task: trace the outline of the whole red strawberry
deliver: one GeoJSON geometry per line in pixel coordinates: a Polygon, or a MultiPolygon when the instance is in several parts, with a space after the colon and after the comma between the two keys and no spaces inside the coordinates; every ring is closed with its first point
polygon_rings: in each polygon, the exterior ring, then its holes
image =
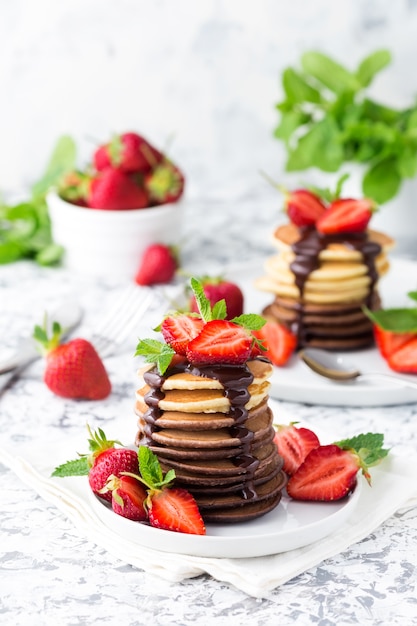
{"type": "MultiPolygon", "coordinates": [[[[204,292],[212,307],[219,301],[224,299],[226,304],[227,311],[227,315],[226,319],[230,320],[241,315],[244,309],[244,296],[242,291],[238,285],[231,281],[227,280],[220,276],[213,277],[205,276],[199,280],[203,286],[204,292]]],[[[198,312],[199,310],[194,294],[190,300],[189,306],[192,312],[198,312]]]]}
{"type": "Polygon", "coordinates": [[[179,266],[176,250],[171,246],[160,243],[155,243],[147,247],[143,254],[140,265],[135,277],[135,283],[143,286],[170,282],[174,277],[179,266]]]}
{"type": "Polygon", "coordinates": [[[102,171],[108,168],[118,169],[127,173],[145,173],[149,171],[159,163],[163,158],[161,153],[149,143],[146,139],[134,132],[126,132],[126,133],[115,135],[112,140],[108,143],[99,147],[93,155],[94,166],[98,171],[102,171]]]}
{"type": "Polygon", "coordinates": [[[91,181],[87,202],[90,208],[106,210],[129,210],[146,208],[149,204],[148,194],[144,188],[133,176],[125,173],[118,169],[108,168],[99,173],[91,181]]]}
{"type": "Polygon", "coordinates": [[[60,344],[61,334],[61,327],[55,321],[52,325],[52,335],[49,339],[46,327],[36,326],[33,335],[43,353],[46,358],[46,365],[44,373],[44,380],[49,389],[55,394],[62,397],[74,399],[99,400],[107,397],[111,391],[111,383],[103,363],[93,345],[87,340],[80,338],[74,339],[64,344],[60,344]]]}
{"type": "Polygon", "coordinates": [[[183,194],[185,181],[184,176],[178,167],[166,158],[155,167],[150,172],[145,175],[145,188],[147,189],[151,202],[158,205],[177,202],[183,194]]]}
{"type": "Polygon", "coordinates": [[[116,440],[108,440],[103,430],[99,428],[93,433],[88,425],[90,453],[81,455],[77,459],[66,462],[56,467],[52,475],[60,477],[87,475],[90,487],[94,494],[110,503],[112,499],[112,492],[106,486],[111,476],[119,477],[123,472],[127,472],[137,474],[139,469],[137,452],[131,449],[122,447],[115,447],[121,443],[116,440]]]}

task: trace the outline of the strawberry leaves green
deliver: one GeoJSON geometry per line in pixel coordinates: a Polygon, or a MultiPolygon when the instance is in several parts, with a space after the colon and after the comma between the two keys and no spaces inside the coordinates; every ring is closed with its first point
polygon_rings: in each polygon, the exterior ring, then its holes
{"type": "Polygon", "coordinates": [[[391,62],[390,51],[382,49],[374,52],[362,60],[355,71],[351,71],[324,54],[314,51],[304,53],[300,60],[301,70],[286,67],[281,76],[284,97],[276,106],[281,118],[274,134],[276,138],[283,141],[287,152],[286,171],[301,171],[315,166],[325,172],[337,172],[345,163],[354,162],[363,164],[364,172],[362,186],[364,196],[372,198],[380,205],[396,196],[404,179],[415,177],[417,170],[417,103],[403,109],[395,109],[376,102],[369,98],[367,91],[377,74],[386,68],[391,62]]]}

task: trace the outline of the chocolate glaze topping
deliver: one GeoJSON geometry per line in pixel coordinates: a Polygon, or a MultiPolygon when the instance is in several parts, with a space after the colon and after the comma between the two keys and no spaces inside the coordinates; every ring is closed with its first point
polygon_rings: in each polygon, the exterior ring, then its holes
{"type": "Polygon", "coordinates": [[[144,379],[151,389],[145,396],[145,401],[149,408],[143,416],[145,423],[144,433],[145,437],[143,444],[152,443],[153,447],[159,445],[152,440],[152,433],[158,428],[157,421],[162,412],[159,406],[159,401],[165,396],[161,388],[167,377],[179,373],[186,372],[197,376],[210,378],[220,381],[231,404],[229,413],[234,419],[234,425],[230,427],[230,435],[234,438],[238,438],[241,444],[236,448],[237,454],[232,460],[237,465],[245,469],[245,486],[242,491],[242,498],[247,499],[256,499],[256,491],[253,484],[253,476],[260,462],[251,452],[251,443],[254,437],[254,433],[244,426],[248,417],[248,412],[245,406],[250,398],[248,388],[254,378],[246,364],[239,366],[226,365],[216,366],[204,366],[198,367],[191,365],[186,359],[169,368],[165,375],[160,375],[156,368],[144,373],[144,379]]]}
{"type": "Polygon", "coordinates": [[[289,266],[295,277],[295,281],[300,293],[301,302],[298,309],[299,313],[296,320],[290,328],[298,337],[301,343],[304,335],[303,320],[303,297],[305,284],[309,276],[314,270],[319,268],[320,263],[319,258],[320,252],[331,244],[338,243],[360,252],[366,265],[371,282],[368,297],[366,302],[367,306],[371,306],[373,292],[378,276],[375,260],[381,251],[381,246],[377,243],[370,240],[367,232],[349,233],[343,233],[331,235],[320,234],[315,228],[300,229],[302,237],[292,245],[292,249],[295,254],[295,259],[289,266]]]}

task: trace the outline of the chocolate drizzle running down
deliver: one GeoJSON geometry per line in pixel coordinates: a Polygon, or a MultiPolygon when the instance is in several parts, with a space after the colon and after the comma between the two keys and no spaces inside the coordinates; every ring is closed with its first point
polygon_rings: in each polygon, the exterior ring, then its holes
{"type": "Polygon", "coordinates": [[[363,303],[371,308],[374,287],[378,277],[375,260],[381,251],[381,246],[377,243],[370,240],[367,232],[349,233],[343,233],[331,235],[323,235],[313,228],[300,229],[302,234],[299,240],[292,245],[292,250],[295,254],[295,259],[289,266],[295,277],[295,283],[299,290],[301,300],[296,321],[292,325],[291,330],[296,334],[301,342],[304,334],[303,321],[303,300],[305,284],[310,274],[320,266],[319,253],[332,244],[342,244],[361,253],[371,281],[367,300],[363,303]]]}
{"type": "Polygon", "coordinates": [[[144,433],[145,437],[144,444],[152,443],[155,447],[152,435],[158,429],[157,421],[162,412],[159,406],[159,401],[165,396],[161,388],[166,378],[175,374],[186,372],[192,375],[214,379],[221,383],[230,402],[229,416],[233,417],[234,425],[229,428],[231,437],[239,439],[240,444],[237,448],[236,456],[232,458],[234,464],[245,469],[245,486],[242,491],[242,496],[245,500],[256,499],[257,494],[253,484],[253,478],[260,461],[251,452],[251,445],[255,434],[245,426],[248,415],[248,411],[245,407],[251,397],[248,389],[254,378],[246,364],[239,366],[226,365],[216,366],[207,366],[195,367],[185,360],[168,369],[166,375],[160,375],[155,368],[144,374],[144,379],[150,388],[144,399],[149,408],[143,416],[145,423],[144,433]]]}

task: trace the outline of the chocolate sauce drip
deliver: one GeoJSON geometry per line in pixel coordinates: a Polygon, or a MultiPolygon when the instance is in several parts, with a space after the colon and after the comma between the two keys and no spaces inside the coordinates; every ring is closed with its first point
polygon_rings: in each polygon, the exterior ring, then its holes
{"type": "Polygon", "coordinates": [[[301,302],[297,310],[298,314],[296,319],[291,326],[291,330],[298,336],[299,344],[302,345],[305,338],[305,333],[303,325],[303,300],[305,284],[310,274],[320,266],[319,253],[331,244],[337,243],[342,244],[361,253],[371,281],[368,296],[365,304],[370,308],[375,284],[378,278],[375,261],[381,250],[381,246],[377,243],[370,240],[367,232],[349,233],[342,233],[330,235],[323,235],[313,228],[300,229],[302,234],[299,240],[292,245],[292,249],[295,254],[295,259],[289,266],[295,277],[295,283],[299,290],[301,302]]]}
{"type": "Polygon", "coordinates": [[[255,434],[244,426],[248,417],[248,411],[245,406],[251,397],[248,389],[254,378],[246,364],[241,366],[224,365],[218,366],[213,365],[196,367],[185,360],[168,369],[165,375],[160,375],[155,367],[144,374],[144,380],[151,388],[144,398],[149,408],[143,416],[145,423],[144,431],[145,439],[143,443],[152,443],[153,446],[157,445],[152,439],[152,435],[158,427],[157,421],[162,412],[159,408],[159,401],[165,396],[161,388],[167,378],[175,374],[185,372],[196,376],[205,377],[217,380],[222,384],[226,396],[230,401],[229,415],[233,417],[234,423],[229,430],[231,437],[239,439],[240,444],[237,450],[237,455],[231,459],[237,465],[245,469],[245,486],[242,490],[242,497],[247,500],[256,498],[256,491],[253,484],[253,478],[260,461],[251,452],[251,444],[255,434]]]}

